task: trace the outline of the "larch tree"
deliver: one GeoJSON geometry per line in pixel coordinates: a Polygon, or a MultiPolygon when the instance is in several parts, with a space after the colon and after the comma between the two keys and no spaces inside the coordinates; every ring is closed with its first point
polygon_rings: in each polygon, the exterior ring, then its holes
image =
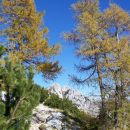
{"type": "MultiPolygon", "coordinates": [[[[84,64],[77,66],[77,69],[80,71],[78,72],[91,74],[83,79],[81,79],[75,76],[72,77],[74,81],[75,81],[78,83],[84,84],[88,82],[89,79],[95,79],[97,82],[100,88],[102,102],[101,111],[101,116],[103,127],[102,125],[102,130],[105,130],[106,128],[106,119],[105,97],[105,87],[103,81],[103,74],[101,70],[102,68],[102,64],[100,63],[104,61],[102,61],[102,57],[108,50],[108,48],[104,46],[102,37],[103,38],[108,34],[104,31],[106,27],[106,26],[104,23],[102,16],[102,15],[99,10],[98,1],[93,0],[95,1],[87,0],[88,1],[82,0],[84,1],[80,1],[73,5],[73,8],[76,13],[77,26],[76,26],[74,31],[71,33],[65,34],[65,38],[74,42],[76,45],[77,50],[76,51],[77,55],[81,57],[82,58],[84,63],[86,62],[84,61],[89,61],[90,64],[84,65],[84,64]]],[[[107,40],[105,42],[109,43],[107,41],[107,40]]]]}
{"type": "Polygon", "coordinates": [[[34,0],[15,0],[11,1],[7,0],[2,0],[1,11],[1,16],[0,14],[1,20],[1,24],[3,24],[3,28],[1,30],[1,37],[4,37],[5,39],[2,44],[6,47],[7,53],[14,63],[18,60],[22,60],[20,61],[27,67],[31,65],[33,65],[38,72],[42,72],[43,76],[47,78],[47,79],[51,79],[56,76],[57,72],[61,71],[61,67],[59,67],[58,61],[54,62],[54,64],[50,58],[56,55],[60,52],[60,45],[54,45],[51,47],[48,42],[47,36],[48,30],[47,28],[43,26],[43,15],[45,14],[37,12],[35,5],[34,0]]]}
{"type": "Polygon", "coordinates": [[[60,52],[60,45],[49,46],[47,37],[48,29],[43,26],[43,14],[37,12],[34,1],[32,0],[0,0],[0,56],[2,56],[0,62],[0,91],[5,91],[5,101],[0,99],[0,129],[5,130],[9,129],[28,130],[29,128],[29,119],[33,108],[39,103],[40,97],[40,92],[41,94],[40,88],[37,88],[33,80],[33,75],[32,70],[28,69],[31,67],[34,68],[37,72],[41,72],[46,79],[53,79],[61,69],[58,62],[52,62],[52,57],[56,55],[60,52]],[[8,57],[9,60],[4,60],[3,56],[4,57],[8,57]]]}
{"type": "Polygon", "coordinates": [[[118,119],[117,111],[119,111],[118,102],[122,102],[118,95],[125,95],[125,90],[127,90],[123,88],[128,88],[129,84],[129,79],[128,68],[130,67],[129,56],[129,38],[128,33],[130,25],[130,19],[129,14],[117,6],[113,4],[106,10],[102,12],[99,7],[99,3],[98,0],[79,0],[78,2],[72,5],[75,13],[76,23],[77,23],[75,29],[71,32],[64,35],[66,39],[75,43],[76,47],[76,52],[77,56],[81,57],[83,63],[77,66],[79,72],[87,74],[85,78],[79,78],[76,76],[72,76],[72,79],[78,83],[85,85],[88,81],[92,81],[96,80],[97,83],[100,89],[101,101],[101,110],[100,114],[101,128],[102,130],[106,130],[108,125],[107,121],[108,117],[107,113],[106,102],[108,99],[107,97],[112,90],[114,90],[115,96],[114,128],[117,129],[118,119]],[[118,75],[120,71],[120,76],[118,75]],[[85,64],[86,62],[87,60],[87,64],[85,64]]]}
{"type": "Polygon", "coordinates": [[[105,20],[108,27],[109,37],[112,37],[116,41],[113,43],[115,47],[113,49],[109,54],[109,57],[107,54],[107,67],[109,70],[109,74],[113,83],[113,87],[115,100],[114,111],[114,124],[115,130],[124,129],[125,129],[129,122],[126,117],[126,111],[123,112],[121,118],[119,111],[125,107],[126,107],[126,102],[128,102],[128,97],[127,93],[130,83],[130,59],[129,61],[130,55],[130,48],[129,46],[130,42],[130,38],[129,34],[130,30],[130,18],[129,14],[122,9],[117,6],[118,5],[112,4],[111,4],[109,9],[107,9],[104,13],[105,20]]]}

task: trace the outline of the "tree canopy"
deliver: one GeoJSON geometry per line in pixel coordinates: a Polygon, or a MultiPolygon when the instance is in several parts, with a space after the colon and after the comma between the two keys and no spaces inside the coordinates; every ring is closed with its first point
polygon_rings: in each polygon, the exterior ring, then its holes
{"type": "Polygon", "coordinates": [[[49,45],[47,36],[48,30],[43,24],[43,19],[44,13],[41,13],[37,12],[34,1],[32,0],[16,0],[12,1],[6,0],[2,0],[1,11],[1,23],[3,27],[2,29],[1,27],[1,37],[6,37],[6,41],[5,39],[2,44],[6,49],[6,51],[9,56],[13,61],[14,63],[18,61],[16,60],[21,60],[21,61],[24,65],[28,67],[28,66],[33,65],[38,72],[42,72],[43,76],[49,79],[51,79],[56,76],[57,72],[59,72],[61,69],[58,64],[58,61],[57,61],[53,63],[51,59],[53,56],[57,55],[60,51],[60,45],[58,44],[51,46],[49,45]]]}
{"type": "Polygon", "coordinates": [[[76,66],[78,70],[81,74],[85,73],[87,75],[82,78],[78,78],[77,75],[72,76],[72,80],[77,83],[85,85],[90,81],[96,81],[96,84],[99,86],[101,98],[101,113],[100,117],[102,126],[102,130],[106,130],[108,124],[107,121],[108,117],[106,105],[106,101],[107,101],[110,93],[114,90],[115,105],[113,121],[114,119],[114,126],[117,130],[120,126],[118,112],[121,107],[123,107],[123,101],[125,104],[126,97],[129,95],[126,95],[126,91],[128,91],[130,81],[129,78],[130,72],[129,74],[130,62],[129,58],[130,56],[130,50],[129,46],[130,42],[129,36],[130,26],[130,18],[129,14],[118,6],[114,4],[110,4],[110,5],[106,10],[102,11],[100,9],[98,0],[79,0],[78,2],[72,5],[75,13],[76,25],[73,31],[64,35],[66,39],[75,43],[76,47],[76,52],[77,56],[81,57],[82,60],[82,64],[76,66]]]}

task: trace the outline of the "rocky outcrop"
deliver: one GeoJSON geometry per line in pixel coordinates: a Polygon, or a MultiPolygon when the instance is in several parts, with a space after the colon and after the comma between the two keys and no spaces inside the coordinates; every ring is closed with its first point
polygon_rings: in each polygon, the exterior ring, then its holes
{"type": "Polygon", "coordinates": [[[36,107],[33,111],[33,115],[32,117],[30,130],[38,130],[43,129],[44,126],[46,129],[50,129],[50,127],[53,128],[58,128],[56,129],[61,130],[62,123],[61,121],[63,117],[63,116],[58,110],[54,109],[48,107],[43,105],[44,104],[40,104],[40,105],[36,107]]]}
{"type": "Polygon", "coordinates": [[[61,110],[55,109],[50,108],[46,106],[43,104],[39,104],[39,106],[38,106],[33,110],[33,114],[32,116],[30,128],[29,130],[80,130],[80,127],[76,125],[76,124],[71,118],[69,124],[66,120],[67,116],[66,118],[66,115],[63,114],[61,110]]]}
{"type": "Polygon", "coordinates": [[[56,94],[61,98],[66,98],[70,100],[81,110],[82,110],[87,113],[91,115],[92,116],[97,116],[99,112],[99,107],[96,103],[95,101],[91,100],[87,97],[83,95],[79,92],[75,90],[67,88],[63,88],[58,84],[54,84],[54,85],[48,88],[49,92],[56,94]]]}

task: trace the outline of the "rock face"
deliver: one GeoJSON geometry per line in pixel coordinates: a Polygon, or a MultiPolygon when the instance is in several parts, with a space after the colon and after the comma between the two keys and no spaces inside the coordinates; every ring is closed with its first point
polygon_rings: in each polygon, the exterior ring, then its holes
{"type": "Polygon", "coordinates": [[[66,116],[62,113],[62,111],[57,109],[53,109],[48,107],[43,104],[39,104],[39,106],[38,106],[33,110],[33,114],[32,116],[30,128],[29,130],[80,130],[80,127],[76,126],[74,121],[72,121],[69,123],[65,122],[65,120],[66,116]]]}
{"type": "Polygon", "coordinates": [[[38,130],[43,129],[40,127],[44,127],[49,130],[51,128],[49,127],[56,128],[59,130],[61,129],[61,124],[62,126],[61,118],[62,120],[63,116],[61,113],[54,109],[50,108],[47,108],[49,107],[42,105],[44,104],[40,104],[40,105],[36,107],[33,111],[33,117],[32,117],[30,130],[38,130]]]}
{"type": "Polygon", "coordinates": [[[78,91],[67,88],[62,88],[59,84],[55,84],[48,89],[49,91],[50,92],[56,94],[61,98],[67,98],[73,102],[79,109],[84,111],[84,112],[88,113],[92,116],[97,116],[99,112],[99,108],[97,104],[93,101],[92,101],[87,97],[84,96],[79,92],[78,91]]]}

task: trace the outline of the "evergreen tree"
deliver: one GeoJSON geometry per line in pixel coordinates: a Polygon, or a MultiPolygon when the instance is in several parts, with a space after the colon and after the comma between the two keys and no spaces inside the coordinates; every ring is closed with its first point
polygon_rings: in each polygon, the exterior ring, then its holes
{"type": "Polygon", "coordinates": [[[5,100],[1,100],[0,103],[0,129],[3,130],[24,130],[28,130],[29,125],[29,121],[32,111],[33,108],[39,103],[40,97],[40,93],[39,88],[35,87],[33,80],[33,75],[34,75],[31,68],[26,72],[24,67],[21,64],[17,63],[17,65],[13,65],[12,62],[7,59],[5,60],[5,64],[1,65],[0,70],[0,77],[1,81],[2,81],[0,90],[5,92],[5,100]]]}

